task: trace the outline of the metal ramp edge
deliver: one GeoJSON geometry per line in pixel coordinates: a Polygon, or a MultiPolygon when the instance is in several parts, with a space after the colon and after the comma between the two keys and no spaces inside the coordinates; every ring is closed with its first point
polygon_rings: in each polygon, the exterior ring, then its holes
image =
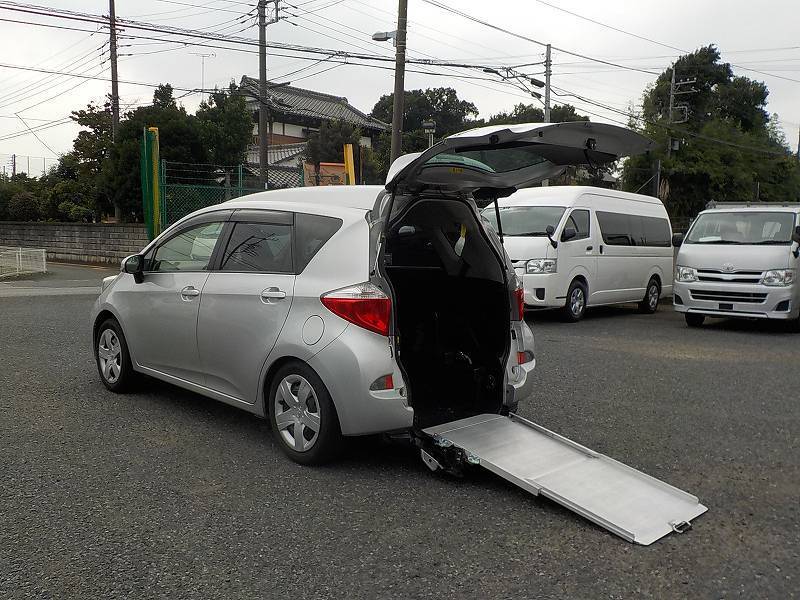
{"type": "Polygon", "coordinates": [[[432,436],[435,444],[446,447],[452,445],[465,451],[470,462],[476,463],[534,495],[541,494],[631,542],[647,546],[673,531],[684,531],[690,527],[691,520],[708,510],[697,497],[516,415],[483,414],[428,428],[423,431],[432,436]]]}

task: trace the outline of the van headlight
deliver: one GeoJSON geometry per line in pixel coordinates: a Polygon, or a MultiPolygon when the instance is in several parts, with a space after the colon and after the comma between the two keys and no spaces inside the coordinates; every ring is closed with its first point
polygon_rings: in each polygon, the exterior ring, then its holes
{"type": "Polygon", "coordinates": [[[557,270],[557,263],[556,259],[531,259],[526,264],[526,273],[530,274],[551,273],[555,273],[557,270]]]}
{"type": "Polygon", "coordinates": [[[697,281],[697,270],[694,268],[682,266],[677,266],[675,272],[675,281],[680,282],[688,283],[697,281]]]}
{"type": "Polygon", "coordinates": [[[776,287],[793,285],[795,274],[793,269],[784,269],[782,270],[769,270],[765,272],[761,279],[760,283],[767,286],[774,286],[776,287]]]}

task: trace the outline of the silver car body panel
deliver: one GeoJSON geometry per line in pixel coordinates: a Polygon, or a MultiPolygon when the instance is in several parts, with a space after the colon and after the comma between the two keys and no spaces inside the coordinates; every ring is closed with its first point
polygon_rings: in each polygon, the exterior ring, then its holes
{"type": "Polygon", "coordinates": [[[648,545],[675,530],[680,531],[689,527],[691,520],[708,510],[696,497],[513,414],[508,417],[484,414],[425,429],[439,446],[453,445],[464,450],[470,462],[476,463],[533,494],[545,496],[631,542],[648,545]]]}

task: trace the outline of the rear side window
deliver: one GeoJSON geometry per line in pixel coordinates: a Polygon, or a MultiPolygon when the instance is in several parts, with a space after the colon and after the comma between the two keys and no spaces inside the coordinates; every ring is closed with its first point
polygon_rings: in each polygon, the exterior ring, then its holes
{"type": "Polygon", "coordinates": [[[667,247],[671,247],[671,232],[669,224],[666,219],[651,217],[641,217],[643,226],[643,230],[646,246],[667,247]]]}
{"type": "Polygon", "coordinates": [[[223,256],[221,267],[222,271],[247,272],[292,273],[292,225],[283,224],[236,222],[223,256]]]}
{"type": "Polygon", "coordinates": [[[295,217],[296,247],[296,273],[302,272],[315,255],[322,247],[339,229],[343,223],[341,219],[333,217],[300,213],[297,213],[295,217]]]}
{"type": "Polygon", "coordinates": [[[596,212],[604,243],[608,245],[666,247],[671,246],[671,235],[668,220],[660,218],[598,211],[596,212]]]}

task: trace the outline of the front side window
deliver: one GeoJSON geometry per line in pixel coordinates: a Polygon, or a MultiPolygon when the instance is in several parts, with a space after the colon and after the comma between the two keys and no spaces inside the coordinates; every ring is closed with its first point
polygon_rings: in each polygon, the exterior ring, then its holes
{"type": "Polygon", "coordinates": [[[146,261],[146,271],[157,272],[202,271],[208,270],[212,254],[223,227],[223,223],[215,222],[195,226],[185,230],[169,239],[156,249],[151,259],[146,261]]]}
{"type": "Polygon", "coordinates": [[[711,212],[700,215],[695,221],[685,239],[685,243],[708,244],[780,245],[791,245],[791,237],[795,223],[795,214],[788,212],[766,211],[762,212],[752,211],[742,211],[740,212],[711,212]]]}
{"type": "Polygon", "coordinates": [[[248,272],[291,273],[293,264],[292,257],[292,226],[287,224],[252,223],[236,222],[226,248],[223,255],[221,267],[221,271],[248,272]]]}
{"type": "MultiPolygon", "coordinates": [[[[545,206],[513,206],[499,208],[503,235],[508,236],[547,236],[546,230],[547,226],[557,227],[565,211],[565,207],[545,206]]],[[[497,220],[494,206],[490,206],[482,212],[482,216],[488,220],[497,231],[497,220]]]]}
{"type": "Polygon", "coordinates": [[[588,238],[590,234],[589,224],[590,220],[588,210],[573,210],[566,222],[565,228],[570,227],[574,229],[577,235],[569,241],[584,239],[588,238]]]}

